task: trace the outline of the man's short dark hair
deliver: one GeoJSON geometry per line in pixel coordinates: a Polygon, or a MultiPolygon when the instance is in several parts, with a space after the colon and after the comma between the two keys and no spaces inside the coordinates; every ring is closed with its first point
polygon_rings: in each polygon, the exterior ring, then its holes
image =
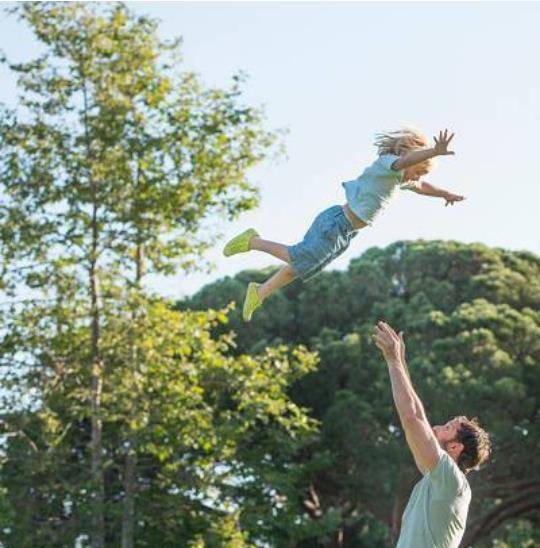
{"type": "Polygon", "coordinates": [[[489,434],[480,426],[476,418],[470,419],[466,417],[459,417],[461,420],[460,426],[457,432],[456,438],[463,446],[463,450],[460,455],[457,462],[460,469],[466,473],[473,469],[478,469],[480,465],[487,461],[491,454],[491,442],[489,434]]]}

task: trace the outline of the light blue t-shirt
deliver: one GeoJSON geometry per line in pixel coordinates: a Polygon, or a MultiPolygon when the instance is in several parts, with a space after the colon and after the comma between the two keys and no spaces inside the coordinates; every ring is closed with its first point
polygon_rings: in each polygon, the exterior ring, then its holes
{"type": "Polygon", "coordinates": [[[401,530],[397,548],[458,548],[464,533],[471,496],[469,484],[464,474],[450,456],[440,448],[439,460],[434,469],[425,473],[422,479],[415,485],[402,518],[401,530]]]}
{"type": "Polygon", "coordinates": [[[379,157],[371,166],[367,167],[359,177],[353,180],[342,183],[345,190],[347,202],[349,206],[356,216],[366,223],[370,225],[379,214],[386,208],[392,197],[398,185],[402,184],[402,178],[403,172],[391,168],[392,164],[400,157],[392,154],[387,154],[379,157]]]}

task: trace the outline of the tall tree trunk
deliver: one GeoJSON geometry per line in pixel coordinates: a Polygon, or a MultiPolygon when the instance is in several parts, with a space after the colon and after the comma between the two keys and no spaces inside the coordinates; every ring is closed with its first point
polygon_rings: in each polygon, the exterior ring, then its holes
{"type": "MultiPolygon", "coordinates": [[[[123,483],[124,494],[123,505],[122,530],[122,548],[131,548],[134,546],[135,514],[135,499],[137,491],[137,449],[138,441],[135,433],[131,433],[127,441],[128,449],[126,454],[124,466],[123,483]]],[[[136,251],[136,265],[135,285],[139,289],[144,272],[144,249],[142,245],[138,245],[136,251]]],[[[132,349],[133,375],[136,377],[139,366],[137,353],[133,344],[132,349]]],[[[133,319],[136,320],[137,311],[133,311],[133,319]]],[[[136,406],[136,401],[134,401],[132,406],[136,406]]]]}
{"type": "MultiPolygon", "coordinates": [[[[104,479],[102,457],[102,428],[101,405],[103,366],[100,354],[100,311],[101,307],[100,290],[97,267],[99,234],[98,219],[98,193],[97,184],[93,177],[89,176],[92,193],[91,247],[90,254],[89,280],[91,300],[91,475],[92,485],[91,518],[92,525],[91,544],[92,548],[103,548],[105,535],[104,512],[104,479]]],[[[88,162],[92,160],[92,154],[88,122],[88,97],[86,83],[84,78],[83,90],[84,110],[84,123],[86,146],[86,151],[88,162]]],[[[84,76],[84,69],[80,72],[84,76]]]]}
{"type": "Polygon", "coordinates": [[[134,544],[135,499],[136,491],[137,463],[137,457],[136,448],[131,445],[135,441],[134,436],[130,436],[128,451],[125,458],[123,480],[124,493],[123,508],[121,543],[122,548],[132,548],[134,544]]]}
{"type": "MultiPolygon", "coordinates": [[[[104,480],[102,460],[102,429],[101,406],[102,384],[103,366],[100,355],[100,290],[96,267],[96,257],[94,253],[90,268],[91,306],[92,321],[91,326],[91,350],[92,358],[91,381],[91,431],[92,492],[92,533],[91,542],[92,548],[104,548],[104,480]]],[[[97,231],[96,214],[96,207],[94,207],[93,224],[93,253],[95,252],[97,231]]]]}

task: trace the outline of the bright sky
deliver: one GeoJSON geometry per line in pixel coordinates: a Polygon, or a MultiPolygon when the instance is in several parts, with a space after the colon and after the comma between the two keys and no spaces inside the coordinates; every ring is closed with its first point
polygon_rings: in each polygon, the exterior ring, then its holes
{"type": "MultiPolygon", "coordinates": [[[[269,127],[290,129],[285,141],[289,157],[276,165],[268,163],[253,170],[249,177],[262,188],[262,205],[233,224],[223,225],[224,241],[252,225],[266,238],[290,244],[300,240],[315,215],[328,206],[345,201],[340,182],[354,178],[374,159],[373,136],[377,131],[396,128],[402,123],[410,123],[432,135],[443,126],[455,130],[454,157],[441,157],[437,170],[425,180],[467,196],[466,202],[445,209],[442,201],[402,191],[374,227],[361,231],[346,254],[332,265],[341,269],[370,246],[385,246],[399,239],[451,239],[540,253],[540,180],[538,167],[540,140],[540,72],[536,65],[540,44],[540,3],[370,3],[290,2],[270,3],[142,2],[129,4],[136,10],[160,18],[163,37],[184,36],[184,68],[199,72],[206,84],[224,86],[235,71],[245,70],[250,76],[245,95],[246,102],[266,105],[269,127]]],[[[218,247],[207,255],[215,265],[213,272],[154,281],[155,288],[172,298],[192,293],[206,283],[246,268],[259,268],[278,262],[257,252],[224,260],[218,247]]],[[[0,48],[12,59],[28,59],[39,51],[29,32],[17,21],[0,14],[0,48]]],[[[15,90],[5,72],[1,72],[0,100],[14,105],[15,90]]]]}

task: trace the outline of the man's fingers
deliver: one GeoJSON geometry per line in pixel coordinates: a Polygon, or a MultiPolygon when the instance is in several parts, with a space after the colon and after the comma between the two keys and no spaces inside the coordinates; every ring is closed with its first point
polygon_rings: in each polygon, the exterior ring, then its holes
{"type": "Polygon", "coordinates": [[[380,332],[384,333],[389,334],[388,327],[386,323],[381,320],[377,324],[377,328],[378,328],[380,332]]]}
{"type": "Polygon", "coordinates": [[[391,336],[385,328],[381,321],[375,327],[375,336],[379,341],[383,342],[386,340],[391,339],[391,336]]]}
{"type": "Polygon", "coordinates": [[[383,323],[387,329],[392,335],[397,336],[397,333],[395,331],[388,323],[384,322],[383,323]]]}
{"type": "Polygon", "coordinates": [[[394,329],[390,325],[385,322],[380,320],[375,327],[376,334],[381,344],[395,344],[400,342],[400,338],[394,329]]]}
{"type": "Polygon", "coordinates": [[[378,335],[374,335],[373,334],[372,339],[374,343],[378,348],[382,350],[384,347],[384,339],[382,338],[378,335]]]}
{"type": "Polygon", "coordinates": [[[393,339],[397,339],[397,334],[393,328],[390,325],[383,321],[379,321],[379,325],[383,331],[384,331],[393,339]]]}
{"type": "Polygon", "coordinates": [[[390,335],[388,333],[381,329],[379,329],[375,334],[374,336],[377,341],[382,344],[386,343],[386,344],[390,343],[392,339],[390,335]]]}

